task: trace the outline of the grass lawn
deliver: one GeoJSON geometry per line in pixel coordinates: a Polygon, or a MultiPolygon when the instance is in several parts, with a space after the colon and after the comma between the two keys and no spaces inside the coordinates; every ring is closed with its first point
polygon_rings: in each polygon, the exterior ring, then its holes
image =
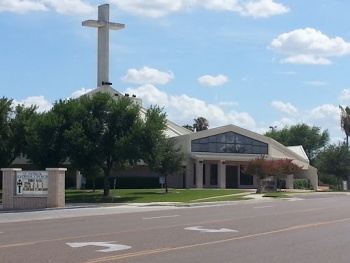
{"type": "MultiPolygon", "coordinates": [[[[248,192],[243,190],[221,189],[169,189],[169,193],[166,195],[164,189],[122,189],[110,190],[110,197],[103,197],[103,190],[98,189],[94,192],[91,190],[66,190],[65,195],[66,203],[140,203],[163,202],[179,202],[183,203],[200,202],[231,201],[246,200],[251,198],[244,196],[244,193],[250,194],[248,192]]],[[[284,192],[278,192],[274,193],[268,193],[264,194],[264,197],[282,198],[290,198],[291,196],[284,192]]],[[[0,189],[0,205],[2,202],[2,192],[0,189]]]]}
{"type": "Polygon", "coordinates": [[[169,193],[165,194],[163,189],[118,189],[114,190],[110,190],[110,197],[103,197],[103,190],[97,190],[94,192],[91,190],[66,190],[66,203],[138,203],[161,202],[181,202],[185,203],[194,202],[227,201],[244,200],[243,196],[231,196],[237,194],[244,193],[247,191],[237,190],[203,189],[169,189],[169,193]]]}

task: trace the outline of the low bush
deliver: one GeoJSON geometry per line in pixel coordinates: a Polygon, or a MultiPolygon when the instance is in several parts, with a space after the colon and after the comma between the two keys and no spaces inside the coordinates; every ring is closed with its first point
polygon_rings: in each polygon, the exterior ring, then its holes
{"type": "Polygon", "coordinates": [[[293,184],[293,188],[296,189],[309,189],[311,188],[310,181],[311,180],[305,179],[294,179],[293,184]]]}

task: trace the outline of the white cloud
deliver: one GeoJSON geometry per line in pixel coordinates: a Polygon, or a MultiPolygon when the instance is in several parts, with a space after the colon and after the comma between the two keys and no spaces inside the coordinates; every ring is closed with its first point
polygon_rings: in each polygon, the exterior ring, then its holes
{"type": "Polygon", "coordinates": [[[126,75],[121,78],[122,81],[130,83],[139,84],[165,84],[169,82],[170,80],[174,78],[174,74],[170,71],[166,72],[159,71],[159,70],[147,67],[144,67],[139,70],[135,69],[130,69],[128,70],[126,75]]]}
{"type": "Polygon", "coordinates": [[[297,119],[293,118],[288,118],[284,117],[280,119],[280,120],[272,122],[271,126],[274,127],[276,127],[277,130],[280,130],[284,128],[285,127],[290,127],[297,124],[298,123],[297,119]]]}
{"type": "Polygon", "coordinates": [[[341,95],[339,97],[340,101],[344,103],[349,103],[350,101],[350,89],[344,89],[341,91],[341,95]]]}
{"type": "Polygon", "coordinates": [[[93,89],[88,89],[82,88],[82,89],[75,91],[71,94],[69,98],[70,98],[74,99],[79,97],[91,91],[93,89]]]}
{"type": "Polygon", "coordinates": [[[110,2],[115,4],[122,10],[129,13],[136,15],[151,17],[160,17],[168,15],[170,13],[177,12],[185,9],[191,6],[192,2],[196,2],[193,0],[174,0],[170,1],[162,0],[150,0],[146,1],[142,0],[134,0],[130,1],[120,0],[111,0],[110,2]]]}
{"type": "Polygon", "coordinates": [[[334,121],[339,120],[339,121],[340,124],[340,119],[339,119],[340,113],[339,107],[329,104],[325,104],[312,109],[312,110],[309,111],[307,115],[307,119],[310,119],[314,121],[318,120],[327,119],[331,119],[334,121]]]}
{"type": "Polygon", "coordinates": [[[294,115],[298,113],[298,109],[295,107],[290,103],[286,103],[279,101],[273,101],[271,104],[274,108],[282,112],[286,113],[290,115],[294,115]]]}
{"type": "Polygon", "coordinates": [[[220,74],[220,75],[215,76],[207,75],[202,76],[198,78],[198,80],[201,85],[208,86],[220,86],[228,82],[228,77],[225,76],[220,74]]]}
{"type": "MultiPolygon", "coordinates": [[[[259,17],[266,17],[286,13],[290,10],[282,4],[278,3],[273,0],[194,0],[174,0],[170,1],[162,0],[147,0],[149,1],[139,0],[126,1],[124,0],[110,0],[110,3],[115,5],[121,10],[135,15],[155,18],[165,16],[175,12],[179,12],[202,7],[206,9],[228,11],[234,12],[244,16],[259,17]]],[[[0,3],[0,12],[8,12],[23,13],[31,11],[42,11],[53,10],[59,13],[68,14],[85,14],[97,11],[95,7],[91,6],[88,1],[80,0],[2,0],[0,3]]]]}
{"type": "Polygon", "coordinates": [[[219,102],[218,105],[221,106],[237,106],[238,104],[238,102],[228,101],[221,101],[223,102],[219,102]]]}
{"type": "Polygon", "coordinates": [[[338,56],[342,56],[350,54],[350,43],[346,42],[340,37],[331,38],[323,34],[322,32],[312,28],[307,28],[303,29],[299,29],[286,33],[281,34],[271,42],[270,47],[272,50],[289,55],[283,62],[297,64],[321,64],[323,65],[333,63],[326,57],[338,56]]]}
{"type": "Polygon", "coordinates": [[[250,1],[242,0],[198,0],[197,3],[207,9],[219,10],[235,12],[241,15],[245,16],[249,16],[257,18],[262,17],[268,17],[273,15],[277,15],[289,12],[289,8],[286,7],[281,4],[276,2],[272,0],[254,0],[250,1]]]}
{"type": "Polygon", "coordinates": [[[96,11],[96,8],[86,3],[82,0],[1,0],[0,5],[0,13],[5,12],[24,13],[32,11],[46,11],[51,10],[59,13],[66,14],[85,14],[90,13],[96,11]]]}
{"type": "Polygon", "coordinates": [[[309,81],[305,82],[307,85],[316,86],[324,86],[328,85],[328,83],[323,81],[309,81]]]}
{"type": "Polygon", "coordinates": [[[167,114],[168,119],[180,125],[193,124],[193,119],[202,116],[208,119],[211,128],[229,124],[232,124],[249,129],[255,129],[256,124],[252,117],[247,112],[225,111],[218,106],[217,105],[209,104],[201,100],[184,95],[177,96],[169,95],[152,85],[144,85],[135,89],[129,88],[124,92],[137,95],[137,97],[142,99],[143,106],[147,107],[151,105],[157,105],[164,108],[164,110],[167,114]]]}
{"type": "Polygon", "coordinates": [[[171,95],[164,92],[151,85],[144,85],[138,88],[128,88],[124,93],[136,94],[138,98],[142,99],[143,106],[148,107],[151,105],[157,105],[164,108],[168,119],[180,125],[193,124],[193,119],[202,116],[209,120],[210,129],[229,124],[233,124],[243,128],[258,132],[262,134],[267,131],[269,126],[277,126],[277,130],[297,124],[305,123],[310,126],[317,126],[323,128],[326,126],[332,136],[331,142],[336,143],[338,139],[342,137],[339,121],[339,110],[338,106],[327,104],[307,110],[301,111],[291,104],[276,101],[272,103],[274,107],[288,115],[283,117],[268,124],[264,123],[258,125],[251,115],[246,112],[231,111],[223,110],[220,106],[206,103],[207,102],[183,94],[178,96],[171,95]]]}
{"type": "Polygon", "coordinates": [[[266,17],[285,13],[289,11],[289,9],[281,4],[271,0],[253,0],[249,1],[243,0],[174,0],[170,1],[162,0],[147,0],[149,1],[139,0],[128,1],[122,0],[111,0],[111,3],[114,3],[122,10],[130,13],[136,15],[152,17],[159,17],[167,15],[174,12],[178,12],[191,9],[191,8],[202,7],[212,10],[221,10],[235,12],[244,16],[261,17],[266,17]]]}
{"type": "Polygon", "coordinates": [[[46,6],[42,3],[37,1],[23,0],[25,1],[19,0],[3,0],[1,1],[0,2],[0,13],[3,12],[25,13],[27,12],[34,11],[44,11],[48,10],[46,6]]]}
{"type": "Polygon", "coordinates": [[[282,63],[291,64],[301,64],[320,65],[327,65],[332,64],[332,61],[328,59],[325,58],[312,55],[297,55],[295,56],[291,56],[281,61],[282,63]]]}
{"type": "Polygon", "coordinates": [[[246,3],[242,12],[241,13],[246,16],[259,17],[270,17],[268,16],[283,14],[289,12],[289,8],[286,7],[279,3],[277,3],[271,0],[262,0],[258,1],[250,1],[246,3]]]}
{"type": "Polygon", "coordinates": [[[49,6],[54,10],[59,13],[68,14],[88,14],[93,12],[97,12],[96,8],[88,4],[81,0],[42,0],[42,2],[48,6],[49,6]]]}
{"type": "MultiPolygon", "coordinates": [[[[325,104],[317,107],[305,112],[304,114],[303,120],[304,123],[308,123],[310,125],[314,125],[322,128],[326,127],[332,136],[331,137],[331,143],[336,143],[343,135],[340,129],[340,110],[338,105],[325,104]]],[[[339,140],[343,142],[343,139],[339,140]]]]}
{"type": "Polygon", "coordinates": [[[287,127],[291,127],[293,125],[300,124],[304,123],[310,126],[315,126],[323,128],[327,127],[326,129],[328,130],[331,136],[331,140],[330,143],[336,143],[343,140],[342,135],[340,128],[340,112],[339,107],[334,105],[329,104],[325,104],[308,110],[297,112],[299,113],[292,117],[293,118],[284,117],[279,120],[275,121],[270,125],[277,126],[277,129],[282,129],[287,126],[287,127]]]}
{"type": "Polygon", "coordinates": [[[49,111],[52,107],[52,103],[51,103],[44,98],[44,96],[31,96],[33,97],[29,97],[20,101],[14,100],[13,103],[14,106],[19,105],[17,104],[23,105],[27,107],[34,105],[38,106],[38,107],[37,111],[40,112],[49,111]]]}

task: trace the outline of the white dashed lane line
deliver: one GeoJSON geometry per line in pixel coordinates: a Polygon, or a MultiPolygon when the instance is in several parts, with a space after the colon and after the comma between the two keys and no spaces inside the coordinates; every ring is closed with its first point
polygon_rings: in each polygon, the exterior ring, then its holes
{"type": "Polygon", "coordinates": [[[169,216],[164,216],[156,217],[142,218],[142,219],[146,220],[155,219],[170,218],[174,217],[178,217],[180,215],[171,215],[169,216]]]}
{"type": "Polygon", "coordinates": [[[275,206],[260,206],[258,207],[252,207],[255,209],[260,209],[267,208],[271,208],[275,206]]]}

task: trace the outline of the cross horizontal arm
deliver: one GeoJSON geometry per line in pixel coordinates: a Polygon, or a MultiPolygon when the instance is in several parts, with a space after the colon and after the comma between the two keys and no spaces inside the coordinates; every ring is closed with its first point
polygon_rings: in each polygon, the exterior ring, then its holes
{"type": "Polygon", "coordinates": [[[125,28],[125,24],[110,22],[109,23],[109,29],[113,30],[117,30],[125,28]]]}
{"type": "Polygon", "coordinates": [[[82,26],[93,27],[98,28],[102,27],[106,25],[106,22],[105,21],[97,20],[87,20],[82,22],[82,26]]]}

